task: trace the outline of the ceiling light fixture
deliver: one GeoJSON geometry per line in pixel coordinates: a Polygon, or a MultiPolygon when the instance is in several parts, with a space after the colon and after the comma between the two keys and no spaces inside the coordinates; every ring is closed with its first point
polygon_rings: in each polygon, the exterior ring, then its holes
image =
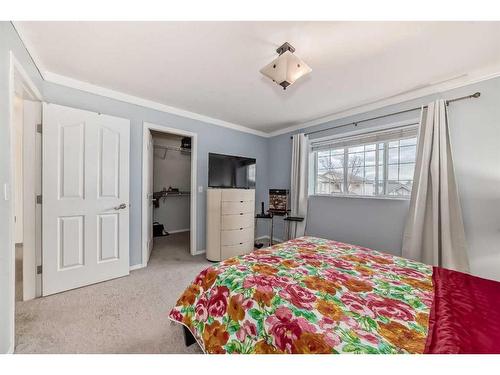
{"type": "Polygon", "coordinates": [[[280,56],[260,70],[262,74],[271,79],[279,85],[283,87],[284,90],[298,79],[306,74],[310,73],[312,70],[307,64],[294,54],[295,48],[286,42],[279,47],[276,51],[280,56]]]}

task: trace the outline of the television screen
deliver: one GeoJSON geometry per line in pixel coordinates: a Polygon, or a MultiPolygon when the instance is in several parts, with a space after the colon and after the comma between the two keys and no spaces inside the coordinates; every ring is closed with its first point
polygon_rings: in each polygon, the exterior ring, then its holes
{"type": "Polygon", "coordinates": [[[239,188],[250,189],[255,188],[255,182],[256,160],[251,158],[218,154],[213,153],[209,153],[209,176],[208,186],[215,188],[239,188]]]}

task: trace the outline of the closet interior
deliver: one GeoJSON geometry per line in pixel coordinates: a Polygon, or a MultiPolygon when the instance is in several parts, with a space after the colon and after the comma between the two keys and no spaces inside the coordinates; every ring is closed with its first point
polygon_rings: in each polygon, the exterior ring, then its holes
{"type": "Polygon", "coordinates": [[[169,133],[151,131],[153,148],[152,199],[153,210],[152,215],[153,227],[153,237],[155,238],[184,233],[184,235],[179,235],[179,240],[186,240],[186,252],[189,252],[190,210],[191,164],[191,138],[169,133]]]}

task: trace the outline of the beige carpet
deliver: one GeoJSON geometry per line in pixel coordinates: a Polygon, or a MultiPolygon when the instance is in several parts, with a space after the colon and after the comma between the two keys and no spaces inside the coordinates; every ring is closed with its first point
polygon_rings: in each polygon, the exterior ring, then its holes
{"type": "Polygon", "coordinates": [[[188,252],[189,232],[172,235],[154,240],[155,244],[148,267],[131,272],[129,276],[26,302],[18,302],[16,306],[16,353],[201,353],[201,349],[195,344],[187,348],[184,344],[182,326],[168,321],[167,314],[185,288],[199,272],[210,264],[203,255],[193,257],[188,252]]]}

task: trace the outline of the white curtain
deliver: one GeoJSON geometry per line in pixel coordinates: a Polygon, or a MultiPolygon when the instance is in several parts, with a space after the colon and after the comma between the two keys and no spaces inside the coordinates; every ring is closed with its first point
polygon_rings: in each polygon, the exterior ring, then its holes
{"type": "Polygon", "coordinates": [[[292,137],[292,152],[291,175],[290,204],[291,216],[304,217],[304,222],[292,223],[290,227],[290,238],[295,234],[294,225],[296,225],[296,237],[304,236],[307,216],[308,182],[308,137],[304,134],[297,134],[292,137]]]}
{"type": "Polygon", "coordinates": [[[422,109],[413,186],[411,196],[410,209],[404,233],[402,255],[407,258],[446,268],[468,273],[469,267],[467,255],[465,235],[457,186],[454,173],[446,104],[443,100],[437,100],[422,109]]]}

